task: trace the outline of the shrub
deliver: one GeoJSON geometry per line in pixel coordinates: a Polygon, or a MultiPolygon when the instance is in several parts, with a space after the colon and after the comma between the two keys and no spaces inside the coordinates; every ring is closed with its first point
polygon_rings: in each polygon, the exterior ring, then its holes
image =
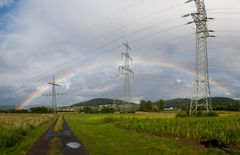
{"type": "Polygon", "coordinates": [[[176,114],[176,118],[180,118],[189,117],[188,113],[181,113],[183,112],[179,113],[176,114]]]}

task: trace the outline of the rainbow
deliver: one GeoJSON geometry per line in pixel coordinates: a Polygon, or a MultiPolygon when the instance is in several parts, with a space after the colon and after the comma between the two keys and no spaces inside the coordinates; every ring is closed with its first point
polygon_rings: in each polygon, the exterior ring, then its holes
{"type": "MultiPolygon", "coordinates": [[[[109,61],[106,61],[106,62],[90,64],[90,65],[78,68],[75,69],[68,73],[64,74],[60,77],[56,79],[56,83],[62,84],[61,83],[79,75],[85,75],[83,74],[91,71],[91,70],[93,71],[101,67],[108,66],[110,65],[108,64],[115,61],[113,60],[109,61]]],[[[38,97],[45,91],[50,88],[48,84],[45,84],[41,86],[37,88],[38,89],[34,92],[21,103],[17,106],[17,109],[22,109],[32,102],[32,101],[38,97]]]]}
{"type": "MultiPolygon", "coordinates": [[[[112,65],[111,62],[114,62],[115,65],[117,65],[118,60],[114,59],[110,60],[112,61],[107,61],[99,63],[90,64],[90,65],[78,68],[75,69],[70,72],[63,75],[59,78],[56,79],[56,82],[59,83],[70,79],[77,76],[78,75],[84,75],[84,73],[86,73],[90,71],[93,71],[101,67],[112,65]]],[[[194,75],[193,71],[189,69],[184,67],[177,64],[166,62],[165,60],[159,59],[155,60],[153,59],[149,60],[138,57],[136,59],[135,57],[134,64],[137,65],[148,65],[164,67],[174,69],[178,71],[183,72],[192,76],[194,75]]],[[[35,99],[39,96],[45,91],[50,88],[49,87],[48,84],[44,84],[43,86],[38,87],[38,89],[34,92],[27,98],[21,103],[19,105],[17,108],[18,109],[22,109],[28,105],[35,99]]],[[[217,88],[226,95],[228,96],[232,94],[232,93],[229,89],[219,82],[214,80],[210,80],[210,84],[216,87],[217,88]]]]}
{"type": "MultiPolygon", "coordinates": [[[[143,64],[143,63],[147,65],[158,66],[174,69],[178,71],[179,71],[183,72],[192,76],[194,75],[194,71],[182,66],[178,64],[172,63],[170,63],[165,60],[161,59],[156,59],[158,60],[154,59],[148,60],[141,57],[137,58],[135,58],[134,62],[138,64],[143,64]]],[[[233,94],[234,93],[223,84],[218,81],[211,79],[210,80],[210,85],[212,85],[218,89],[226,95],[229,96],[233,94]]]]}

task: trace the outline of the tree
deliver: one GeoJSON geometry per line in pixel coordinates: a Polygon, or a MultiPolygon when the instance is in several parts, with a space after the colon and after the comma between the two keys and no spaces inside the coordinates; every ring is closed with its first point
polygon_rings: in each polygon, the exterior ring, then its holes
{"type": "Polygon", "coordinates": [[[148,102],[147,100],[146,107],[146,108],[148,112],[153,110],[152,102],[149,100],[148,102]]]}
{"type": "Polygon", "coordinates": [[[149,101],[141,100],[140,103],[140,111],[146,111],[144,112],[152,111],[153,108],[152,103],[149,99],[149,101]]]}
{"type": "Polygon", "coordinates": [[[159,100],[158,102],[157,100],[157,105],[158,111],[163,111],[164,109],[164,100],[159,100]]]}
{"type": "Polygon", "coordinates": [[[89,114],[89,113],[93,113],[93,112],[92,108],[91,108],[87,106],[83,108],[83,112],[89,114]]]}
{"type": "Polygon", "coordinates": [[[114,113],[116,111],[112,108],[109,108],[106,107],[102,108],[100,112],[103,113],[114,113]]]}
{"type": "Polygon", "coordinates": [[[32,107],[31,109],[30,107],[30,112],[33,113],[52,113],[53,111],[53,109],[46,107],[32,107]]]}
{"type": "Polygon", "coordinates": [[[146,111],[147,110],[146,107],[146,101],[145,100],[141,100],[140,103],[140,111],[146,111]]]}

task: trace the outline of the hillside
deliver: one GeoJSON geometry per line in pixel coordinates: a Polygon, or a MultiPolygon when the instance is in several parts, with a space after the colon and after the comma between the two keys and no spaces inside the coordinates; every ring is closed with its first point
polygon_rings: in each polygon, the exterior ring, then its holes
{"type": "Polygon", "coordinates": [[[212,99],[212,103],[215,104],[235,104],[235,103],[239,104],[240,102],[239,100],[237,100],[229,98],[223,97],[213,97],[212,99]]]}
{"type": "Polygon", "coordinates": [[[221,97],[216,97],[212,98],[212,105],[214,106],[212,106],[214,110],[223,110],[236,111],[240,111],[240,101],[238,100],[233,99],[229,98],[221,97]]]}
{"type": "MultiPolygon", "coordinates": [[[[240,101],[229,98],[223,97],[213,97],[212,100],[212,106],[214,110],[228,110],[235,111],[240,110],[240,101]]],[[[113,99],[101,98],[96,98],[85,102],[81,102],[73,105],[71,106],[90,106],[97,107],[100,105],[106,105],[110,104],[122,105],[122,100],[113,99]]],[[[187,110],[192,99],[184,98],[176,98],[178,99],[166,100],[164,102],[164,106],[167,107],[174,107],[183,109],[187,110]]],[[[139,104],[131,103],[133,106],[137,107],[138,105],[139,104]]],[[[154,104],[152,105],[156,105],[157,101],[152,103],[154,104]]]]}
{"type": "MultiPolygon", "coordinates": [[[[212,101],[212,106],[214,110],[228,110],[235,111],[240,110],[240,101],[238,100],[233,99],[224,97],[214,97],[210,100],[212,101]]],[[[190,106],[188,105],[191,103],[191,99],[185,98],[177,98],[179,99],[165,100],[165,107],[174,107],[187,109],[186,108],[190,106]]],[[[154,104],[158,103],[156,102],[152,103],[154,104]]]]}
{"type": "Polygon", "coordinates": [[[185,98],[176,98],[178,99],[166,100],[165,102],[165,106],[168,107],[181,107],[185,105],[189,105],[191,101],[192,100],[185,98]]]}
{"type": "MultiPolygon", "coordinates": [[[[106,105],[110,104],[111,106],[111,104],[122,105],[122,100],[113,99],[101,98],[94,98],[96,99],[92,99],[90,100],[85,102],[81,102],[73,105],[71,106],[92,106],[96,107],[100,105],[106,105]]],[[[135,106],[137,106],[137,104],[133,103],[129,103],[135,106]]]]}

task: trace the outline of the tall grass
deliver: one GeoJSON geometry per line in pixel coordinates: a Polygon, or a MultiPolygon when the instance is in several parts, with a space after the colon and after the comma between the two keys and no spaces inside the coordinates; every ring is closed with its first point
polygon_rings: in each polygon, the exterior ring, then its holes
{"type": "Polygon", "coordinates": [[[154,119],[149,118],[145,119],[131,119],[128,121],[123,121],[118,123],[119,126],[143,132],[146,132],[162,136],[179,137],[188,139],[201,140],[208,140],[213,139],[218,140],[219,143],[223,144],[227,144],[240,145],[240,117],[220,117],[190,118],[186,118],[164,119],[161,118],[159,119],[154,118],[154,119]]]}
{"type": "Polygon", "coordinates": [[[2,151],[7,152],[7,150],[12,150],[18,144],[20,144],[29,133],[38,127],[45,124],[49,122],[53,116],[51,115],[26,115],[20,114],[22,115],[0,115],[0,152],[2,151]]]}

